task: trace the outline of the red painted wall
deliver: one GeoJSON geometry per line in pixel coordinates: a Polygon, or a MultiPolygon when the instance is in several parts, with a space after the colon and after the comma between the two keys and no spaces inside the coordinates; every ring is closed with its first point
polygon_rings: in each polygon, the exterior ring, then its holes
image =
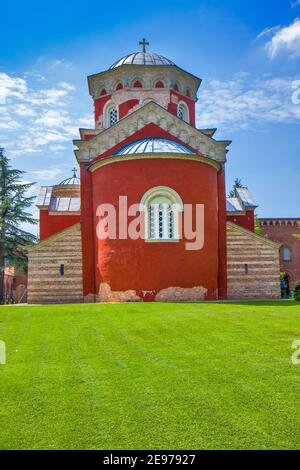
{"type": "Polygon", "coordinates": [[[240,215],[229,215],[227,216],[227,220],[236,224],[253,232],[255,231],[255,224],[254,211],[252,210],[248,210],[247,209],[246,214],[240,215]]]}
{"type": "Polygon", "coordinates": [[[111,95],[106,95],[106,96],[99,98],[95,99],[94,102],[94,111],[95,121],[96,123],[98,119],[103,113],[103,109],[106,103],[111,99],[111,95]]]}
{"type": "Polygon", "coordinates": [[[227,298],[227,246],[226,205],[226,198],[225,175],[225,171],[223,167],[218,173],[218,232],[219,236],[218,255],[219,262],[218,279],[218,287],[219,291],[218,293],[219,299],[223,299],[223,300],[227,298]]]}
{"type": "Polygon", "coordinates": [[[81,220],[82,242],[82,248],[83,282],[83,290],[84,296],[95,292],[95,280],[94,275],[95,271],[94,241],[93,216],[92,193],[92,176],[91,174],[82,162],[80,165],[81,193],[81,220]]]}
{"type": "Polygon", "coordinates": [[[131,99],[133,100],[129,100],[119,105],[119,119],[121,119],[127,115],[130,110],[131,109],[135,106],[139,104],[139,100],[137,99],[131,99]]]}
{"type": "Polygon", "coordinates": [[[40,240],[43,240],[71,226],[80,221],[80,216],[75,214],[71,215],[50,215],[48,210],[40,210],[40,240]]]}
{"type": "Polygon", "coordinates": [[[94,240],[96,292],[98,292],[100,283],[104,282],[109,284],[114,291],[122,291],[133,289],[137,291],[148,290],[158,291],[167,287],[185,287],[204,286],[208,290],[206,299],[217,299],[219,276],[218,256],[219,250],[219,235],[224,239],[225,235],[219,228],[218,213],[218,179],[217,170],[207,164],[182,160],[168,160],[158,159],[140,160],[127,161],[110,164],[96,170],[92,175],[94,227],[94,234],[97,226],[96,209],[100,203],[110,203],[118,208],[118,195],[128,195],[128,204],[139,203],[145,192],[155,186],[167,186],[178,192],[184,203],[205,204],[205,241],[203,250],[193,251],[186,251],[185,246],[185,239],[178,242],[146,242],[142,240],[100,240],[95,236],[94,240]]]}
{"type": "MultiPolygon", "coordinates": [[[[191,99],[176,92],[172,91],[170,96],[176,96],[178,100],[178,102],[181,101],[185,102],[189,109],[190,122],[188,123],[192,126],[195,127],[195,102],[191,99]]],[[[168,111],[177,116],[177,111],[178,105],[171,100],[168,106],[168,111]]]]}
{"type": "MultiPolygon", "coordinates": [[[[172,102],[171,97],[174,96],[180,101],[185,102],[189,109],[190,121],[190,125],[195,126],[195,102],[190,98],[186,96],[182,95],[177,92],[172,90],[170,93],[170,102],[168,106],[168,111],[177,116],[177,109],[178,105],[172,102]]],[[[103,113],[104,106],[111,99],[112,95],[111,94],[95,99],[94,102],[94,109],[95,123],[103,113]]],[[[119,118],[121,119],[125,117],[128,113],[130,109],[139,104],[140,100],[138,99],[131,99],[119,105],[119,118]]]]}

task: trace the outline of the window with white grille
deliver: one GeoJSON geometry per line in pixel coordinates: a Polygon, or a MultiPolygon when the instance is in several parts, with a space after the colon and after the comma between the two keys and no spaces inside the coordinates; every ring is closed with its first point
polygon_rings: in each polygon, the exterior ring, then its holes
{"type": "Polygon", "coordinates": [[[111,108],[109,111],[109,125],[111,126],[115,124],[116,122],[117,124],[118,118],[118,113],[116,108],[111,108]]]}
{"type": "Polygon", "coordinates": [[[183,103],[181,103],[178,105],[177,114],[178,118],[186,122],[189,122],[189,114],[187,106],[183,103]]]}
{"type": "Polygon", "coordinates": [[[170,240],[174,239],[174,210],[171,203],[169,201],[161,202],[153,200],[149,206],[148,212],[149,216],[149,238],[154,240],[158,240],[160,239],[165,240],[170,239],[170,240]]]}
{"type": "Polygon", "coordinates": [[[180,236],[179,232],[180,220],[180,214],[183,210],[183,204],[179,195],[173,190],[167,187],[154,187],[145,193],[141,202],[142,206],[141,210],[145,212],[145,239],[149,241],[174,241],[179,240],[180,236]]]}

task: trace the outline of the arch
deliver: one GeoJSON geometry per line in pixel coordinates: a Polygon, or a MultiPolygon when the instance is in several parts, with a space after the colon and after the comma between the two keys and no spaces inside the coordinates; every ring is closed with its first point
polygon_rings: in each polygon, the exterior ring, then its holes
{"type": "Polygon", "coordinates": [[[159,80],[155,82],[155,88],[163,88],[165,87],[163,82],[160,80],[159,80]]]}
{"type": "Polygon", "coordinates": [[[175,82],[173,86],[173,89],[177,92],[181,91],[180,90],[180,88],[178,82],[175,82]]]}
{"type": "Polygon", "coordinates": [[[118,122],[119,118],[119,116],[118,107],[111,101],[109,101],[104,107],[103,111],[103,115],[104,127],[106,128],[110,127],[118,122]]]}
{"type": "Polygon", "coordinates": [[[107,92],[105,88],[102,88],[100,92],[100,96],[103,96],[107,94],[107,92]]]}
{"type": "Polygon", "coordinates": [[[150,189],[144,194],[141,200],[140,209],[145,215],[145,240],[150,241],[178,241],[180,238],[180,214],[183,210],[183,203],[181,198],[178,193],[169,187],[162,186],[158,186],[150,189]]]}
{"type": "Polygon", "coordinates": [[[290,298],[291,294],[290,284],[291,286],[290,275],[286,272],[281,272],[280,275],[281,296],[283,298],[290,298]]]}
{"type": "Polygon", "coordinates": [[[124,88],[122,82],[118,82],[115,87],[115,89],[116,91],[121,90],[124,88]]]}
{"type": "Polygon", "coordinates": [[[182,120],[188,123],[189,123],[189,109],[185,102],[181,101],[178,103],[177,112],[177,117],[182,120]]]}
{"type": "Polygon", "coordinates": [[[185,95],[189,98],[191,98],[191,92],[189,88],[187,90],[186,88],[186,92],[185,95]]]}
{"type": "Polygon", "coordinates": [[[142,88],[143,86],[142,87],[142,82],[139,80],[135,80],[133,84],[133,87],[136,88],[142,88]]]}

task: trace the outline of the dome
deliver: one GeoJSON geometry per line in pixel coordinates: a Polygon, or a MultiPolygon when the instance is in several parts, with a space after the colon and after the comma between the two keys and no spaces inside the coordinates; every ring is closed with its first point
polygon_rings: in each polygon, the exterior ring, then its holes
{"type": "Polygon", "coordinates": [[[76,172],[77,171],[75,167],[72,171],[73,171],[73,176],[66,179],[59,183],[59,186],[68,185],[76,185],[80,184],[80,179],[77,177],[76,172]]]}
{"type": "Polygon", "coordinates": [[[162,66],[169,65],[173,66],[175,65],[172,61],[168,59],[163,56],[156,53],[142,52],[136,52],[138,53],[133,53],[125,56],[114,63],[110,68],[111,69],[116,68],[123,65],[135,65],[162,66]]]}
{"type": "Polygon", "coordinates": [[[134,141],[117,151],[116,155],[140,154],[145,153],[164,153],[187,154],[194,154],[190,149],[183,145],[175,141],[168,139],[157,137],[150,137],[134,141]]]}

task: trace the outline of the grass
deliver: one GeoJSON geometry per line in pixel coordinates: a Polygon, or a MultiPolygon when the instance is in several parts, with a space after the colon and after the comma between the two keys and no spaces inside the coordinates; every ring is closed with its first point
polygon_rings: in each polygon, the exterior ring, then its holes
{"type": "Polygon", "coordinates": [[[0,365],[0,449],[300,449],[300,367],[291,364],[292,341],[300,338],[300,304],[292,302],[248,303],[158,304],[154,303],[134,304],[31,306],[0,307],[0,339],[7,343],[7,365],[0,365]]]}

